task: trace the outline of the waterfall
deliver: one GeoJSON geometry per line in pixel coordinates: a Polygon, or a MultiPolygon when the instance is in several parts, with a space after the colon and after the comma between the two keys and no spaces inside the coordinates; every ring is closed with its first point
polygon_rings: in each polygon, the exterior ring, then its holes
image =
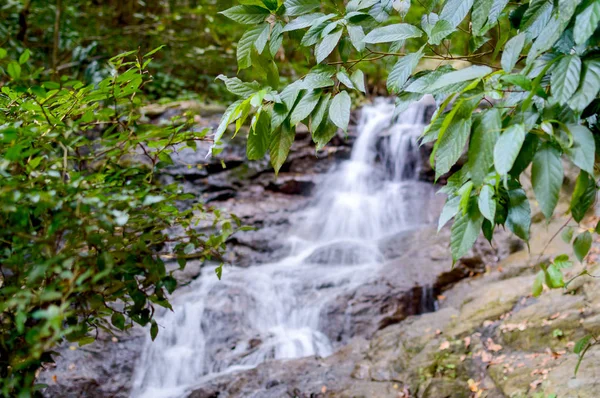
{"type": "Polygon", "coordinates": [[[417,204],[431,193],[414,182],[420,160],[417,139],[426,124],[428,102],[415,103],[395,121],[391,120],[394,107],[389,101],[380,100],[362,109],[357,136],[350,159],[341,163],[327,174],[310,207],[304,210],[299,222],[290,229],[291,254],[281,261],[247,268],[229,267],[225,269],[222,281],[217,280],[211,267],[205,268],[201,276],[186,290],[173,299],[174,311],[166,311],[156,319],[161,328],[156,341],[147,343],[136,369],[132,397],[157,398],[176,398],[184,396],[187,389],[220,374],[254,367],[266,360],[330,355],[338,347],[323,332],[321,312],[327,303],[367,282],[384,261],[378,242],[383,238],[431,220],[431,216],[417,204]]]}

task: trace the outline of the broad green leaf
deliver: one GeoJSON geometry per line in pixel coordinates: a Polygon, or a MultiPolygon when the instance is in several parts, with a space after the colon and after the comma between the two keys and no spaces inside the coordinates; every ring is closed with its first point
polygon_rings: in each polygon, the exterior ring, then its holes
{"type": "Polygon", "coordinates": [[[283,42],[283,24],[278,21],[273,27],[271,31],[270,39],[269,44],[269,50],[271,57],[275,57],[275,56],[281,47],[283,42]]]}
{"type": "Polygon", "coordinates": [[[371,44],[393,42],[413,38],[417,38],[422,36],[422,31],[412,25],[404,23],[400,23],[383,27],[377,28],[367,34],[363,41],[371,44]]]}
{"type": "Polygon", "coordinates": [[[329,116],[332,122],[341,129],[346,132],[349,124],[351,107],[351,99],[346,91],[342,91],[334,97],[329,108],[329,116]]]}
{"type": "Polygon", "coordinates": [[[529,35],[530,39],[534,39],[539,35],[550,19],[553,8],[553,4],[551,0],[531,0],[528,7],[523,16],[520,27],[520,31],[525,32],[529,35]]]}
{"type": "Polygon", "coordinates": [[[571,133],[573,138],[573,145],[565,151],[569,159],[578,167],[582,170],[586,171],[588,174],[593,175],[594,171],[595,153],[596,147],[594,138],[590,130],[585,127],[580,125],[568,124],[567,127],[571,133]]]}
{"type": "Polygon", "coordinates": [[[516,177],[520,176],[523,171],[531,164],[536,153],[540,143],[540,139],[537,135],[532,133],[527,133],[525,139],[525,140],[519,153],[509,173],[511,176],[516,177]]]}
{"type": "Polygon", "coordinates": [[[238,66],[240,70],[248,68],[252,65],[252,50],[255,46],[256,42],[266,29],[270,29],[268,24],[261,24],[251,28],[245,32],[238,43],[237,52],[237,56],[238,66]]]}
{"type": "Polygon", "coordinates": [[[354,83],[352,81],[346,70],[347,69],[341,69],[336,75],[336,76],[340,83],[344,84],[347,88],[351,89],[355,89],[354,83]]]}
{"type": "Polygon", "coordinates": [[[565,243],[570,244],[572,240],[574,235],[574,231],[573,227],[567,227],[562,231],[561,236],[561,238],[565,243]]]}
{"type": "Polygon", "coordinates": [[[576,354],[582,354],[585,348],[588,344],[592,337],[591,335],[587,335],[581,339],[576,342],[573,351],[576,354]]]}
{"type": "Polygon", "coordinates": [[[221,119],[220,123],[215,132],[214,137],[214,143],[216,144],[220,143],[220,141],[225,131],[229,125],[235,120],[235,116],[240,106],[243,102],[242,100],[238,100],[230,105],[226,110],[221,119]]]}
{"type": "Polygon", "coordinates": [[[114,312],[111,317],[111,324],[120,330],[124,330],[126,321],[125,317],[122,313],[114,312]]]}
{"type": "Polygon", "coordinates": [[[291,124],[294,126],[308,117],[313,111],[317,105],[321,97],[321,90],[314,90],[306,93],[301,99],[295,107],[290,117],[291,124]]]}
{"type": "MultiPolygon", "coordinates": [[[[410,107],[410,105],[422,99],[423,94],[407,92],[405,91],[398,96],[395,101],[395,107],[393,117],[395,119],[397,118],[405,111],[410,107]]],[[[437,137],[432,140],[438,139],[437,137]]]]}
{"type": "Polygon", "coordinates": [[[438,20],[435,24],[431,30],[429,34],[429,38],[428,43],[435,45],[439,45],[445,38],[457,30],[453,27],[451,23],[445,20],[438,20]]]}
{"type": "Polygon", "coordinates": [[[324,117],[326,117],[328,109],[331,96],[331,93],[329,93],[323,96],[322,96],[315,110],[311,116],[310,123],[310,130],[314,133],[320,126],[323,120],[328,120],[324,117]]]}
{"type": "Polygon", "coordinates": [[[516,189],[508,191],[509,201],[508,206],[508,214],[506,222],[507,227],[516,235],[522,239],[528,242],[531,222],[531,211],[529,202],[523,189],[516,189]]]}
{"type": "MultiPolygon", "coordinates": [[[[421,27],[424,32],[429,36],[431,36],[432,31],[434,27],[439,20],[439,18],[438,14],[434,13],[429,13],[431,14],[426,14],[422,15],[421,20],[421,27]]],[[[450,26],[449,24],[448,22],[448,26],[450,26]]]]}
{"type": "MultiPolygon", "coordinates": [[[[313,13],[311,14],[303,15],[291,21],[283,28],[283,32],[293,31],[303,29],[312,26],[315,21],[325,16],[325,14],[319,13],[313,13]]],[[[335,16],[332,13],[331,17],[335,16]]]]}
{"type": "Polygon", "coordinates": [[[475,65],[456,71],[451,72],[446,74],[439,78],[429,87],[429,91],[433,91],[454,84],[472,80],[480,78],[489,74],[493,71],[490,67],[484,66],[475,65]]]}
{"type": "Polygon", "coordinates": [[[461,199],[462,198],[458,196],[457,196],[447,199],[440,216],[438,223],[438,232],[453,218],[455,217],[459,210],[461,199]]]}
{"type": "Polygon", "coordinates": [[[295,128],[286,122],[284,122],[279,128],[272,132],[270,140],[269,150],[270,154],[270,160],[276,174],[276,176],[287,158],[290,149],[294,141],[295,133],[295,128]]]}
{"type": "Polygon", "coordinates": [[[494,0],[488,16],[487,26],[489,27],[495,24],[498,20],[503,11],[509,2],[509,0],[494,0]]]}
{"type": "Polygon", "coordinates": [[[583,45],[592,35],[597,28],[600,22],[600,1],[595,0],[577,16],[573,31],[573,36],[576,44],[583,45]]]}
{"type": "Polygon", "coordinates": [[[304,35],[301,41],[301,45],[306,46],[310,46],[314,45],[319,42],[322,36],[324,29],[330,24],[329,20],[332,19],[335,14],[329,14],[314,21],[312,25],[304,35]]]}
{"type": "MultiPolygon", "coordinates": [[[[388,18],[393,9],[393,4],[394,0],[379,0],[375,1],[372,7],[369,11],[369,14],[378,22],[385,22],[388,18]]],[[[370,3],[370,0],[365,0],[365,3],[370,3]]]]}
{"type": "Polygon", "coordinates": [[[20,55],[19,60],[19,64],[22,65],[26,63],[29,59],[30,57],[30,53],[29,49],[27,49],[20,55]]]}
{"type": "Polygon", "coordinates": [[[462,119],[453,120],[445,132],[445,133],[438,142],[439,144],[435,157],[435,165],[436,179],[450,171],[453,165],[454,166],[461,156],[470,134],[471,124],[471,119],[462,119]]]}
{"type": "Polygon", "coordinates": [[[550,264],[545,271],[545,280],[546,284],[549,288],[554,289],[564,287],[564,281],[562,272],[558,268],[555,264],[550,264]]]}
{"type": "Polygon", "coordinates": [[[553,71],[551,81],[552,95],[558,103],[563,104],[569,100],[575,92],[579,86],[582,63],[580,58],[575,55],[563,57],[558,63],[553,71]]]}
{"type": "Polygon", "coordinates": [[[509,40],[506,44],[503,53],[501,63],[503,68],[507,73],[511,73],[515,66],[520,56],[525,44],[526,38],[525,33],[520,33],[509,40]]]}
{"type": "Polygon", "coordinates": [[[243,97],[245,99],[260,90],[260,84],[254,81],[250,83],[244,82],[237,78],[229,78],[223,75],[220,75],[216,78],[223,81],[226,86],[228,91],[235,95],[243,97]]]}
{"type": "Polygon", "coordinates": [[[349,35],[350,41],[357,51],[361,52],[365,49],[365,45],[364,41],[365,35],[364,31],[362,27],[363,26],[350,24],[346,27],[349,35]]]}
{"type": "Polygon", "coordinates": [[[533,160],[531,178],[534,192],[543,214],[549,220],[552,216],[555,208],[558,202],[560,191],[563,181],[564,173],[560,156],[560,152],[552,146],[546,144],[541,147],[535,155],[533,160]]]}
{"type": "Polygon", "coordinates": [[[473,5],[474,0],[447,0],[440,14],[440,19],[448,21],[453,27],[457,27],[465,18],[473,5]]]}
{"type": "Polygon", "coordinates": [[[286,15],[291,16],[295,16],[305,14],[310,12],[317,8],[319,8],[321,4],[320,0],[285,0],[284,5],[285,5],[286,15]]]}
{"type": "Polygon", "coordinates": [[[264,108],[257,116],[256,120],[249,134],[247,142],[247,156],[249,160],[259,160],[263,159],[269,146],[269,142],[271,130],[271,116],[264,108]]]}
{"type": "Polygon", "coordinates": [[[569,101],[569,106],[574,110],[579,112],[584,110],[592,101],[597,95],[600,90],[600,60],[594,59],[584,61],[583,66],[583,72],[578,89],[577,90],[569,101]]]}
{"type": "Polygon", "coordinates": [[[264,24],[263,31],[262,29],[261,33],[256,40],[254,46],[259,54],[262,54],[267,43],[269,39],[270,31],[270,25],[268,24],[264,24]]]}
{"type": "Polygon", "coordinates": [[[468,165],[473,183],[478,187],[482,185],[484,180],[494,163],[494,147],[500,134],[501,126],[501,116],[498,109],[493,108],[486,111],[474,118],[473,129],[468,151],[468,165]]]}
{"type": "Polygon", "coordinates": [[[451,241],[450,243],[453,261],[454,264],[461,258],[467,254],[474,244],[480,232],[484,218],[480,213],[476,205],[470,205],[466,214],[459,213],[456,217],[451,230],[451,241]]]}
{"type": "Polygon", "coordinates": [[[581,171],[577,179],[571,201],[570,208],[574,220],[578,223],[584,218],[586,213],[596,199],[597,190],[594,178],[584,171],[581,171]]]}
{"type": "Polygon", "coordinates": [[[473,8],[471,13],[471,17],[472,29],[473,33],[478,36],[484,33],[483,29],[486,24],[487,20],[493,4],[494,0],[480,0],[474,1],[473,8]]]}
{"type": "Polygon", "coordinates": [[[158,330],[158,326],[155,320],[152,320],[151,324],[150,333],[152,341],[154,341],[156,338],[158,334],[159,328],[158,330]]]}
{"type": "Polygon", "coordinates": [[[543,283],[545,279],[545,275],[544,271],[539,271],[535,278],[532,290],[532,293],[533,297],[539,297],[541,294],[543,290],[543,283]]]}
{"type": "Polygon", "coordinates": [[[334,70],[322,69],[317,69],[312,71],[303,79],[302,83],[302,88],[309,90],[330,87],[334,85],[335,83],[332,77],[335,73],[335,68],[334,70]]]}
{"type": "Polygon", "coordinates": [[[574,252],[579,261],[583,262],[589,251],[591,247],[592,243],[592,234],[588,231],[586,231],[579,235],[578,235],[573,243],[574,252]]]}
{"type": "Polygon", "coordinates": [[[496,207],[496,202],[494,198],[494,188],[487,184],[482,187],[479,195],[478,202],[479,209],[482,215],[487,219],[493,223],[495,219],[496,207]]]}
{"type": "Polygon", "coordinates": [[[8,65],[6,70],[10,77],[15,80],[19,80],[21,75],[21,66],[18,62],[14,61],[11,61],[8,65]]]}
{"type": "Polygon", "coordinates": [[[312,137],[316,145],[316,149],[320,150],[334,137],[338,130],[338,127],[325,117],[324,120],[317,129],[313,132],[312,137]]]}
{"type": "Polygon", "coordinates": [[[356,89],[366,94],[365,77],[363,71],[359,69],[357,69],[351,76],[350,78],[356,89]]]}
{"type": "Polygon", "coordinates": [[[553,262],[559,270],[560,269],[564,269],[569,268],[573,266],[573,263],[569,260],[569,256],[565,254],[555,257],[555,258],[553,262]]]}
{"type": "Polygon", "coordinates": [[[418,64],[423,55],[423,46],[418,52],[412,53],[400,58],[393,68],[388,77],[387,82],[387,88],[392,93],[396,93],[400,91],[418,64]]]}
{"type": "Polygon", "coordinates": [[[482,231],[484,236],[489,243],[492,244],[494,231],[495,224],[486,219],[484,219],[484,221],[482,225],[482,231]]]}
{"type": "Polygon", "coordinates": [[[525,132],[522,124],[517,124],[511,126],[501,134],[496,143],[494,150],[494,164],[497,172],[503,176],[508,174],[516,160],[525,139],[525,132]]]}
{"type": "Polygon", "coordinates": [[[316,47],[315,53],[316,57],[317,63],[320,63],[326,59],[336,47],[343,33],[343,29],[339,27],[339,29],[325,36],[322,40],[316,47]]]}
{"type": "Polygon", "coordinates": [[[473,184],[471,181],[467,181],[458,191],[457,194],[460,195],[460,201],[459,208],[462,213],[465,214],[467,213],[469,205],[471,201],[471,194],[473,190],[473,184]]]}
{"type": "Polygon", "coordinates": [[[252,25],[260,23],[264,21],[270,14],[269,10],[263,8],[258,6],[250,5],[238,5],[221,12],[219,13],[239,23],[252,25]]]}
{"type": "Polygon", "coordinates": [[[564,29],[563,23],[561,21],[558,17],[553,15],[550,19],[548,23],[544,26],[537,39],[535,40],[528,53],[527,60],[527,65],[529,65],[541,54],[552,48],[552,47],[560,37],[564,29]]]}

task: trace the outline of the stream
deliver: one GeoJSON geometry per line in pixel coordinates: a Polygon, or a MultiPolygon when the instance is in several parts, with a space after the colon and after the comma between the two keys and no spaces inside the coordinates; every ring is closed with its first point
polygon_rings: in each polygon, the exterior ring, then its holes
{"type": "MultiPolygon", "coordinates": [[[[161,329],[154,343],[148,340],[136,367],[131,397],[137,398],[183,398],[191,388],[220,375],[254,367],[268,360],[330,355],[343,344],[325,333],[328,319],[324,314],[329,303],[375,278],[385,263],[385,255],[381,249],[381,241],[409,229],[432,222],[437,216],[424,205],[435,194],[431,185],[416,180],[420,158],[417,140],[426,123],[428,102],[422,101],[411,106],[396,121],[392,121],[394,105],[384,100],[378,100],[362,109],[358,129],[358,135],[349,159],[340,163],[327,173],[309,206],[295,218],[287,236],[281,237],[290,248],[290,255],[280,261],[244,268],[232,266],[226,267],[220,282],[211,267],[204,268],[200,277],[172,300],[174,311],[165,311],[156,319],[161,329]]],[[[423,297],[420,312],[433,311],[435,304],[431,297],[423,297]]],[[[430,291],[423,289],[422,294],[431,295],[430,291]]],[[[349,314],[344,321],[353,322],[349,314]]]]}

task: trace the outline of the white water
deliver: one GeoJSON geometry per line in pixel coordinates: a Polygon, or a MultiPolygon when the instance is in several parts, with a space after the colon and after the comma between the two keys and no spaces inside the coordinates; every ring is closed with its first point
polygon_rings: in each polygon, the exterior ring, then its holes
{"type": "Polygon", "coordinates": [[[393,104],[379,100],[374,105],[363,108],[351,159],[342,163],[326,176],[313,205],[305,211],[301,221],[290,230],[291,255],[275,263],[244,268],[230,267],[223,272],[223,281],[218,281],[210,267],[204,269],[201,277],[193,283],[188,293],[179,295],[173,300],[174,311],[164,313],[158,320],[161,329],[155,342],[148,342],[136,370],[132,397],[157,398],[178,398],[184,396],[187,389],[219,374],[252,367],[270,359],[295,358],[314,355],[327,356],[333,352],[335,344],[323,333],[321,311],[327,303],[369,281],[383,263],[383,256],[379,249],[379,239],[430,220],[415,205],[431,192],[410,181],[415,178],[418,153],[416,141],[424,126],[426,107],[424,103],[414,104],[392,124],[393,104]]]}

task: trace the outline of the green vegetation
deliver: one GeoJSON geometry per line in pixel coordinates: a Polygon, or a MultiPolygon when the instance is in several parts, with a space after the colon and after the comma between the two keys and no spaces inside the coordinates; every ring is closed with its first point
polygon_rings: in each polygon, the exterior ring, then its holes
{"type": "MultiPolygon", "coordinates": [[[[574,222],[581,222],[597,196],[600,70],[599,42],[600,0],[230,0],[153,0],[139,1],[58,0],[9,0],[0,9],[0,395],[25,397],[35,394],[35,375],[43,361],[52,361],[52,349],[62,340],[91,343],[99,330],[126,330],[134,324],[149,325],[153,338],[159,330],[153,319],[155,306],[169,307],[167,295],[178,286],[164,261],[175,256],[183,268],[188,258],[219,262],[226,240],[240,224],[184,195],[178,185],[161,185],[158,172],[172,162],[169,154],[177,148],[195,147],[197,140],[211,140],[218,152],[232,123],[236,134],[245,124],[250,126],[246,156],[253,161],[268,155],[277,172],[289,154],[299,122],[308,126],[317,148],[325,146],[340,129],[347,131],[352,106],[365,94],[389,92],[396,98],[396,114],[427,95],[434,95],[438,108],[421,141],[433,145],[431,160],[437,178],[450,175],[443,191],[449,197],[440,219],[440,228],[453,219],[451,245],[454,263],[468,252],[481,232],[490,241],[496,229],[505,227],[525,241],[530,241],[531,208],[522,183],[527,168],[540,210],[548,220],[554,216],[564,178],[563,160],[580,170],[568,210],[574,222]],[[167,128],[147,123],[139,110],[146,102],[191,97],[231,102],[216,131],[193,132],[187,117],[175,118],[167,128]],[[469,154],[466,164],[457,164],[465,151],[469,154]],[[165,232],[177,226],[179,234],[165,232]]],[[[541,266],[532,294],[567,285],[562,271],[588,256],[596,231],[565,228],[561,238],[573,244],[574,257],[564,254],[541,266]]],[[[596,340],[588,335],[573,348],[582,357],[596,340]]]]}

